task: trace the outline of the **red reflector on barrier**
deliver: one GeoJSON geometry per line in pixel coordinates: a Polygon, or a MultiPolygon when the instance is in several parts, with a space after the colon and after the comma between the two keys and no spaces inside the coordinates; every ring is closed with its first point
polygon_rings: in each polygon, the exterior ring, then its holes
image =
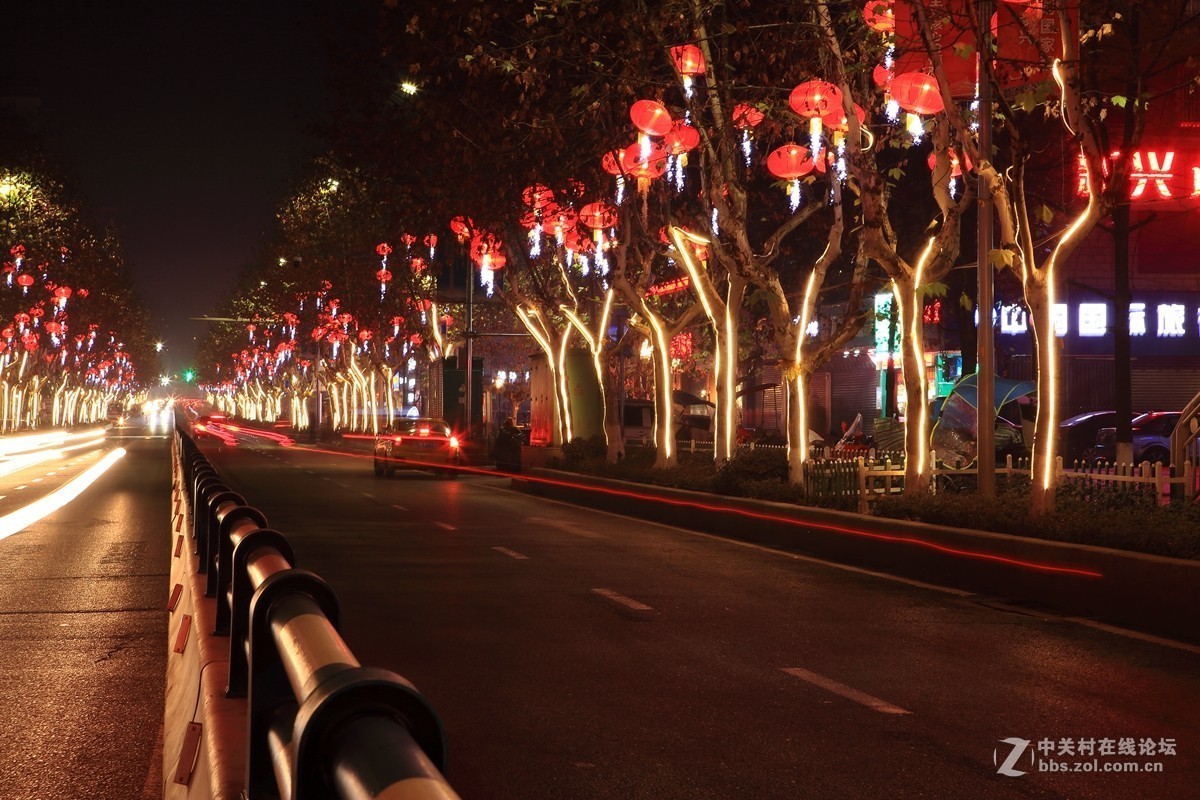
{"type": "Polygon", "coordinates": [[[167,607],[168,612],[173,612],[176,608],[183,589],[182,584],[175,584],[172,590],[167,607]]]}
{"type": "Polygon", "coordinates": [[[190,722],[187,727],[181,747],[180,756],[176,766],[173,781],[177,784],[186,785],[190,782],[190,778],[196,764],[202,733],[202,724],[194,722],[190,722]]]}
{"type": "Polygon", "coordinates": [[[183,653],[186,647],[191,624],[191,615],[184,615],[181,621],[181,625],[173,648],[175,653],[183,653]]]}
{"type": "Polygon", "coordinates": [[[183,535],[178,535],[176,546],[174,552],[174,557],[178,558],[181,554],[183,542],[183,535]]]}

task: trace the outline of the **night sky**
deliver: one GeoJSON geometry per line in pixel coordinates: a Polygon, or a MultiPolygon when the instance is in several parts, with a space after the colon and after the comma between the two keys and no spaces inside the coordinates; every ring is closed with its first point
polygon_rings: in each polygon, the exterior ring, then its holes
{"type": "Polygon", "coordinates": [[[16,3],[2,0],[0,18],[6,30],[0,94],[32,96],[40,100],[37,122],[41,137],[59,159],[97,221],[115,223],[139,291],[148,303],[166,344],[165,365],[176,372],[189,363],[207,324],[187,319],[213,313],[242,266],[255,261],[280,199],[319,146],[311,129],[332,107],[328,85],[330,41],[363,24],[363,15],[352,21],[351,3],[262,0],[51,2],[16,3]]]}

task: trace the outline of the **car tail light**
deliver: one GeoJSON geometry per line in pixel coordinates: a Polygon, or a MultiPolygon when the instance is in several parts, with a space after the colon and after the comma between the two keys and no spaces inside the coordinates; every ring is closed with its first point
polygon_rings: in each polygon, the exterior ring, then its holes
{"type": "Polygon", "coordinates": [[[457,449],[459,446],[459,442],[456,436],[452,435],[449,439],[449,444],[451,449],[457,449]]]}
{"type": "Polygon", "coordinates": [[[399,444],[403,442],[403,437],[401,436],[395,436],[394,439],[395,443],[399,444]]]}

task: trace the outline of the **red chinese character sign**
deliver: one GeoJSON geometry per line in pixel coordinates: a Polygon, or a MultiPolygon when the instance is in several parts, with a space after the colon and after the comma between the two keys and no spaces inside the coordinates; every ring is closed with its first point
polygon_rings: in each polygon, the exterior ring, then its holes
{"type": "MultiPolygon", "coordinates": [[[[1143,149],[1134,152],[1130,158],[1129,197],[1130,201],[1194,201],[1200,198],[1200,153],[1181,152],[1171,149],[1143,149]]],[[[1077,186],[1077,192],[1082,196],[1087,196],[1087,179],[1082,157],[1080,157],[1077,186]]],[[[1111,173],[1110,162],[1120,155],[1114,152],[1104,164],[1103,176],[1106,181],[1111,173]]]]}

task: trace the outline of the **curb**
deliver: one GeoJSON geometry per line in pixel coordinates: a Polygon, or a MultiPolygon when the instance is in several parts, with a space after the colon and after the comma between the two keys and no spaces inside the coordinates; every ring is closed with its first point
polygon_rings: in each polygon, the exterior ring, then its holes
{"type": "Polygon", "coordinates": [[[774,548],[1003,599],[1188,642],[1200,643],[1200,616],[1190,612],[1200,604],[1200,562],[1104,548],[875,517],[788,504],[719,496],[593,477],[582,485],[577,474],[534,468],[512,481],[513,488],[527,493],[774,548]]]}

